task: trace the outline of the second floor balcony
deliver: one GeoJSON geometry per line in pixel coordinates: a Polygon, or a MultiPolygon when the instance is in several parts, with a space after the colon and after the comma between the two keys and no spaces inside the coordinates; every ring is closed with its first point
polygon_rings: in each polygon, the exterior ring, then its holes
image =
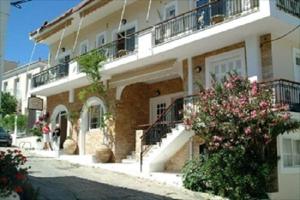
{"type": "MultiPolygon", "coordinates": [[[[92,50],[102,52],[108,58],[105,63],[103,69],[108,77],[112,76],[112,73],[121,73],[139,67],[161,62],[161,60],[176,59],[176,56],[183,58],[204,53],[231,43],[240,42],[245,39],[240,35],[253,35],[259,32],[267,33],[271,30],[266,26],[261,26],[270,21],[260,5],[266,0],[212,0],[207,3],[201,5],[196,8],[154,25],[142,30],[136,32],[135,29],[129,29],[122,33],[117,34],[116,40],[105,44],[92,50]],[[230,29],[226,30],[229,25],[230,29]],[[201,51],[198,47],[201,46],[201,51]]],[[[32,82],[33,89],[37,89],[41,86],[46,85],[67,76],[73,76],[74,69],[72,63],[76,62],[76,55],[70,55],[71,59],[71,64],[60,64],[35,75],[32,82]]],[[[280,10],[288,11],[292,9],[291,2],[296,0],[277,0],[276,9],[280,12],[280,10]]],[[[76,64],[76,74],[80,73],[78,64],[76,64]]],[[[294,9],[292,13],[300,13],[294,9]]],[[[294,5],[298,6],[298,2],[294,5]]]]}
{"type": "Polygon", "coordinates": [[[35,88],[49,83],[63,78],[69,75],[69,64],[67,63],[62,63],[64,64],[59,64],[53,67],[47,69],[39,73],[34,75],[32,78],[32,88],[35,88]]]}

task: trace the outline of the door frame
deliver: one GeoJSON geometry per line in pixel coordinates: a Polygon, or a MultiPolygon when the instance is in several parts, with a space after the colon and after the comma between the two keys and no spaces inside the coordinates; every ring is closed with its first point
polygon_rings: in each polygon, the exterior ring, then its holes
{"type": "Polygon", "coordinates": [[[183,92],[178,92],[165,95],[157,96],[158,97],[153,97],[149,99],[149,123],[151,124],[156,123],[154,122],[158,119],[154,119],[152,107],[156,100],[157,101],[161,99],[167,99],[167,103],[166,108],[168,108],[172,103],[172,98],[179,98],[184,96],[184,92],[182,91],[183,92]]]}

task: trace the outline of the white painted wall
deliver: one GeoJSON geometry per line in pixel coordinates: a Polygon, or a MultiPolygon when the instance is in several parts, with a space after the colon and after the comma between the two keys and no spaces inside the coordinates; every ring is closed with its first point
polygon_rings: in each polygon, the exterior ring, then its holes
{"type": "MultiPolygon", "coordinates": [[[[47,64],[43,62],[36,62],[29,66],[28,71],[27,70],[28,65],[18,67],[3,74],[2,88],[4,91],[4,84],[7,83],[7,89],[6,91],[12,93],[10,94],[14,95],[15,87],[15,80],[19,77],[19,81],[20,89],[19,89],[21,97],[22,98],[18,99],[21,103],[21,114],[25,114],[27,106],[27,100],[30,95],[31,85],[31,81],[28,81],[27,76],[27,74],[32,74],[32,75],[40,72],[47,64]]],[[[44,102],[45,102],[45,98],[44,97],[44,102]]],[[[45,103],[43,104],[46,105],[45,103]]]]}
{"type": "MultiPolygon", "coordinates": [[[[278,163],[278,177],[279,191],[275,193],[271,193],[270,195],[271,199],[278,200],[299,200],[300,198],[300,167],[290,168],[284,168],[282,159],[280,159],[278,163]]],[[[278,136],[277,143],[277,152],[278,156],[282,158],[282,139],[283,137],[287,137],[297,139],[295,138],[300,139],[300,130],[296,131],[298,132],[286,134],[288,133],[286,133],[282,136],[278,136]]],[[[300,113],[292,113],[294,118],[300,120],[300,113]]]]}
{"type": "MultiPolygon", "coordinates": [[[[294,72],[293,53],[293,48],[300,48],[300,44],[295,43],[290,41],[286,39],[283,39],[272,42],[272,58],[273,66],[274,78],[281,78],[291,80],[295,80],[294,72]]],[[[272,35],[272,38],[276,38],[278,36],[276,35],[272,35]]]]}

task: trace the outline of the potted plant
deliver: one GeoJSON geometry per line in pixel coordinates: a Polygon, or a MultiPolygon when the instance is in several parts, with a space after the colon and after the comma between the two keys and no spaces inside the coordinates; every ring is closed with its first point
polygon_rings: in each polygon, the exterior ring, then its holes
{"type": "Polygon", "coordinates": [[[113,135],[114,124],[114,120],[111,113],[106,113],[101,120],[102,121],[101,126],[104,132],[104,137],[102,143],[95,151],[95,161],[97,162],[106,163],[110,161],[112,156],[112,150],[111,150],[113,138],[112,133],[113,135]]]}
{"type": "Polygon", "coordinates": [[[74,140],[69,136],[68,136],[63,144],[63,149],[64,153],[68,154],[69,155],[74,154],[77,148],[77,144],[75,140],[74,140]]]}

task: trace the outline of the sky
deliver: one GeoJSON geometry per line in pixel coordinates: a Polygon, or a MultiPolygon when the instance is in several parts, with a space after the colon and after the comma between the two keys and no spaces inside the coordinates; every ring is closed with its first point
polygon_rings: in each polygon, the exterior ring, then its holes
{"type": "MultiPolygon", "coordinates": [[[[38,28],[46,21],[50,21],[55,18],[62,14],[70,8],[74,6],[80,2],[80,0],[34,0],[22,4],[22,10],[11,6],[10,13],[8,23],[6,39],[5,44],[5,59],[15,61],[21,65],[25,64],[29,62],[34,43],[29,40],[29,33],[34,30],[38,28]]],[[[37,44],[32,61],[40,59],[48,59],[48,46],[41,44],[37,44]]]]}

